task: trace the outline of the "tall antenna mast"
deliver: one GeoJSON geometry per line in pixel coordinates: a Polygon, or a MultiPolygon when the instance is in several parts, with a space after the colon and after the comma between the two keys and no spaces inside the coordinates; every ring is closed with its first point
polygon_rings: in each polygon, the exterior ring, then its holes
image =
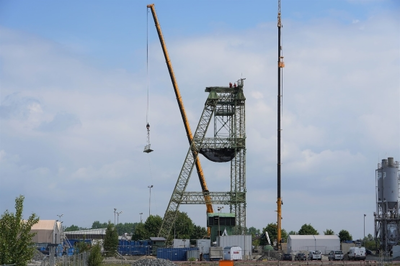
{"type": "Polygon", "coordinates": [[[281,0],[278,0],[278,14],[277,18],[278,36],[278,85],[277,108],[277,246],[278,250],[281,250],[281,218],[282,220],[281,213],[282,200],[281,197],[281,130],[281,115],[282,91],[283,91],[281,82],[283,75],[283,66],[284,68],[283,56],[281,56],[281,49],[282,51],[281,42],[281,30],[282,26],[281,21],[281,0]]]}

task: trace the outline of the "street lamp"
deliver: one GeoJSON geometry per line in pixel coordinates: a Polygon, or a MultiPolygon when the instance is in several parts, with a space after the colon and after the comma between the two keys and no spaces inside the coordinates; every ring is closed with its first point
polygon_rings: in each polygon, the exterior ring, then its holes
{"type": "Polygon", "coordinates": [[[117,211],[116,213],[117,209],[115,207],[114,209],[114,226],[116,223],[116,215],[117,211]]]}
{"type": "MultiPolygon", "coordinates": [[[[220,236],[221,235],[220,226],[220,215],[218,215],[218,235],[220,236]]],[[[220,214],[221,212],[221,210],[225,207],[222,206],[220,207],[217,208],[217,209],[220,214]]]]}
{"type": "Polygon", "coordinates": [[[142,223],[142,217],[143,213],[139,213],[140,217],[140,223],[142,223]]]}
{"type": "Polygon", "coordinates": [[[150,218],[150,214],[151,202],[151,190],[153,187],[153,185],[149,185],[151,186],[148,186],[149,190],[149,216],[150,218]]]}
{"type": "Polygon", "coordinates": [[[116,213],[117,215],[117,226],[119,223],[119,215],[123,212],[121,211],[116,213]]]}
{"type": "MultiPolygon", "coordinates": [[[[365,222],[366,214],[364,214],[364,236],[363,243],[365,240],[365,222]]],[[[365,245],[365,244],[364,243],[364,245],[365,245]]]]}

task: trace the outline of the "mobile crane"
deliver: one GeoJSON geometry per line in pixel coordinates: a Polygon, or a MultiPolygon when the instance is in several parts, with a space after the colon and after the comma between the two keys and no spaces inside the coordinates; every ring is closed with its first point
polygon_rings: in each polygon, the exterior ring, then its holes
{"type": "Polygon", "coordinates": [[[277,246],[278,250],[282,250],[281,239],[281,231],[282,209],[281,186],[281,130],[282,132],[281,125],[281,104],[283,95],[282,94],[283,88],[282,90],[281,80],[283,77],[283,69],[285,65],[283,61],[283,56],[281,56],[281,52],[282,48],[281,43],[281,30],[282,26],[281,19],[281,0],[278,0],[278,14],[277,18],[278,36],[278,86],[277,109],[277,246]]]}
{"type": "MultiPolygon", "coordinates": [[[[189,145],[192,145],[193,137],[187,117],[176,79],[174,73],[172,66],[166,46],[158,19],[156,13],[155,9],[154,4],[150,4],[146,6],[151,10],[155,25],[162,48],[164,56],[168,69],[171,80],[174,90],[185,129],[189,145]]],[[[206,182],[200,162],[200,161],[196,153],[195,160],[195,164],[198,176],[204,197],[207,209],[207,213],[213,213],[213,206],[212,206],[208,188],[206,182]]],[[[210,236],[211,232],[210,227],[207,230],[207,235],[210,236]]],[[[175,218],[174,216],[173,220],[174,222],[175,218]]]]}

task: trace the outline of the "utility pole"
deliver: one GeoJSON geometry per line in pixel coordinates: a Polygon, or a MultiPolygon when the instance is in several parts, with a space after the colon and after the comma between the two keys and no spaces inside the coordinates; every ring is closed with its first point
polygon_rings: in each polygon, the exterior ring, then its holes
{"type": "Polygon", "coordinates": [[[149,190],[149,218],[150,216],[151,212],[150,214],[151,206],[151,190],[153,187],[153,185],[149,185],[151,186],[148,186],[149,190]]]}
{"type": "Polygon", "coordinates": [[[123,212],[121,211],[116,213],[117,215],[117,226],[119,223],[119,215],[123,212]]]}
{"type": "Polygon", "coordinates": [[[284,67],[283,56],[281,56],[281,49],[282,51],[281,42],[281,30],[282,26],[281,21],[281,0],[278,0],[278,14],[277,18],[278,36],[278,86],[277,109],[277,246],[278,250],[281,250],[281,218],[282,220],[281,211],[282,202],[281,195],[281,130],[281,115],[282,91],[282,87],[281,80],[283,77],[283,75],[281,76],[284,67]]]}
{"type": "Polygon", "coordinates": [[[366,214],[364,214],[364,237],[362,242],[364,243],[365,246],[365,222],[366,214]]]}

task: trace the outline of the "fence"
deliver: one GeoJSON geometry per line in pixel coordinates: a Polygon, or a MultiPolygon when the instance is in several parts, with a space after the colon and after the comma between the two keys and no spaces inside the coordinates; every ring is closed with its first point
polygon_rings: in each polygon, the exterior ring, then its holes
{"type": "Polygon", "coordinates": [[[42,261],[40,265],[41,266],[56,266],[54,265],[61,266],[87,266],[87,259],[89,255],[89,253],[88,252],[84,252],[82,253],[69,256],[56,257],[52,256],[46,256],[42,261]]]}

